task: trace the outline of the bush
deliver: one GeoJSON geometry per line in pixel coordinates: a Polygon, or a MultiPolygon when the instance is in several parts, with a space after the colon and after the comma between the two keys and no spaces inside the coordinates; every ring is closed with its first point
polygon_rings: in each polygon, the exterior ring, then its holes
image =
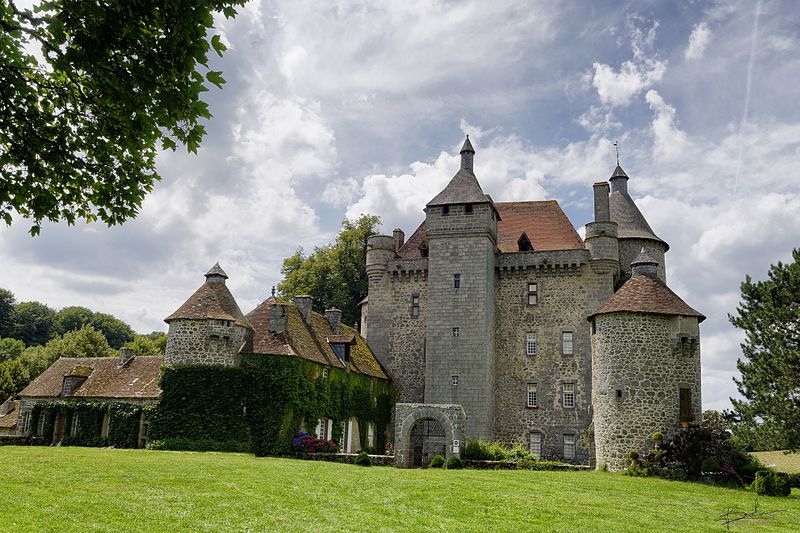
{"type": "Polygon", "coordinates": [[[360,466],[368,467],[372,465],[372,461],[368,455],[365,451],[361,451],[356,457],[353,463],[360,466]]]}
{"type": "Polygon", "coordinates": [[[291,440],[291,447],[294,452],[317,453],[336,453],[338,449],[338,446],[334,440],[324,440],[318,439],[314,436],[304,432],[300,432],[291,440]]]}
{"type": "Polygon", "coordinates": [[[800,488],[800,473],[792,473],[794,474],[789,474],[789,479],[790,487],[795,488],[800,488]]]}
{"type": "Polygon", "coordinates": [[[524,459],[533,459],[528,449],[523,444],[516,444],[512,447],[508,447],[499,442],[490,442],[482,440],[472,440],[467,443],[464,449],[464,459],[471,460],[479,460],[500,461],[509,460],[514,462],[524,459]]]}
{"type": "Polygon", "coordinates": [[[660,432],[654,432],[651,437],[653,441],[658,442],[664,441],[663,440],[663,434],[660,432]]]}
{"type": "Polygon", "coordinates": [[[463,469],[464,467],[462,460],[456,455],[451,455],[446,462],[446,469],[463,469]]]}
{"type": "Polygon", "coordinates": [[[783,472],[763,471],[757,471],[755,479],[751,487],[758,495],[779,496],[789,496],[791,492],[791,485],[789,475],[783,472]]]}
{"type": "Polygon", "coordinates": [[[718,462],[715,458],[711,457],[707,457],[702,461],[701,468],[701,473],[718,473],[722,472],[721,468],[718,462]]]}
{"type": "Polygon", "coordinates": [[[436,454],[432,459],[430,463],[430,468],[443,468],[445,464],[445,460],[443,456],[436,454]]]}

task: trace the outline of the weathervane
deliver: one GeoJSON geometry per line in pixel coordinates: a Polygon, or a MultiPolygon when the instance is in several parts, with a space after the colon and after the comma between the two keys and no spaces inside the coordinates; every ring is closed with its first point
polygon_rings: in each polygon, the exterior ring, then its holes
{"type": "Polygon", "coordinates": [[[271,289],[271,294],[274,298],[276,291],[276,287],[273,285],[271,289]]]}
{"type": "Polygon", "coordinates": [[[615,140],[613,144],[614,148],[615,146],[616,156],[616,163],[618,167],[619,165],[619,152],[618,141],[615,140]]]}

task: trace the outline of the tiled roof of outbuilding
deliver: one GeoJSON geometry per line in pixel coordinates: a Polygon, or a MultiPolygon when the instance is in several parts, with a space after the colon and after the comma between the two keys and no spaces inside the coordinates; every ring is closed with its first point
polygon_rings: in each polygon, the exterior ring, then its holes
{"type": "Polygon", "coordinates": [[[0,428],[4,428],[8,429],[16,427],[19,410],[19,401],[15,400],[9,400],[8,403],[9,411],[0,417],[0,428]]]}
{"type": "Polygon", "coordinates": [[[319,313],[313,312],[310,325],[304,321],[297,307],[293,304],[285,304],[288,310],[287,331],[278,334],[268,331],[271,311],[270,306],[277,301],[272,297],[263,302],[247,315],[254,328],[252,340],[241,352],[266,355],[285,355],[298,357],[324,365],[340,368],[347,368],[360,373],[383,379],[389,379],[362,337],[351,327],[341,324],[339,334],[335,333],[326,318],[319,313]],[[330,342],[350,342],[350,358],[347,363],[343,363],[332,350],[330,342]]]}
{"type": "MultiPolygon", "coordinates": [[[[518,240],[524,232],[532,244],[533,251],[584,249],[583,241],[555,200],[546,201],[510,202],[499,202],[494,205],[502,218],[498,221],[498,247],[502,253],[518,252],[518,240]]],[[[421,259],[420,247],[427,241],[426,224],[424,221],[398,251],[398,256],[404,259],[421,259]]]]}
{"type": "Polygon", "coordinates": [[[89,369],[88,376],[81,386],[67,397],[86,398],[129,398],[157,399],[161,393],[159,383],[160,369],[164,360],[163,356],[135,356],[120,368],[118,357],[88,358],[60,358],[34,380],[20,393],[20,397],[61,397],[64,376],[88,374],[85,369],[89,369]]]}
{"type": "Polygon", "coordinates": [[[196,319],[200,320],[209,319],[230,320],[241,326],[252,328],[252,326],[242,312],[230,291],[224,283],[212,283],[206,282],[177,310],[165,319],[167,323],[176,319],[196,319]]]}
{"type": "Polygon", "coordinates": [[[660,280],[654,277],[642,275],[635,275],[629,279],[609,298],[589,315],[589,319],[596,315],[618,312],[635,312],[667,315],[696,316],[701,322],[705,319],[704,315],[693,309],[660,280]]]}

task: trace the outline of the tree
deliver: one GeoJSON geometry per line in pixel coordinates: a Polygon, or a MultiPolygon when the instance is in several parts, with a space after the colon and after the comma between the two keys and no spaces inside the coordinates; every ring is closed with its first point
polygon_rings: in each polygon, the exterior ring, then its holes
{"type": "Polygon", "coordinates": [[[60,309],[56,314],[53,325],[54,332],[58,335],[63,335],[71,331],[75,331],[80,329],[86,325],[92,323],[94,313],[87,308],[79,306],[71,306],[60,309]]]}
{"type": "Polygon", "coordinates": [[[17,358],[22,354],[26,347],[23,341],[12,338],[0,338],[0,362],[17,358]]]}
{"type": "Polygon", "coordinates": [[[47,343],[52,338],[52,328],[56,313],[53,309],[46,305],[36,301],[19,303],[15,307],[15,322],[13,334],[11,336],[24,342],[27,346],[42,345],[47,343]]]}
{"type": "Polygon", "coordinates": [[[136,355],[143,356],[148,356],[163,355],[165,352],[167,337],[163,332],[154,332],[148,335],[136,335],[133,341],[129,342],[124,346],[127,348],[131,348],[135,351],[136,355]]]}
{"type": "Polygon", "coordinates": [[[775,433],[783,437],[785,445],[791,449],[800,448],[800,248],[792,251],[793,263],[789,264],[778,263],[770,267],[767,281],[753,282],[749,275],[741,285],[742,301],[738,307],[736,316],[728,316],[731,322],[746,333],[746,340],[741,346],[745,360],[738,360],[737,367],[741,374],[741,379],[734,379],[744,400],[731,399],[740,424],[751,429],[762,427],[762,433],[776,437],[775,433]]]}
{"type": "Polygon", "coordinates": [[[278,285],[279,294],[284,297],[306,294],[313,296],[315,310],[321,312],[328,308],[335,307],[342,310],[342,321],[347,324],[355,324],[359,319],[358,303],[367,295],[368,282],[365,269],[367,237],[376,234],[375,229],[380,223],[380,218],[372,215],[362,215],[356,221],[344,220],[339,234],[333,244],[315,248],[313,253],[308,256],[304,255],[302,249],[298,249],[295,254],[285,259],[281,271],[284,277],[278,285]]]}
{"type": "Polygon", "coordinates": [[[84,0],[44,0],[34,10],[18,8],[13,0],[0,4],[0,218],[10,225],[13,211],[35,221],[30,233],[37,234],[42,220],[100,220],[111,226],[135,216],[144,198],[159,178],[154,164],[158,148],[175,149],[179,142],[195,153],[206,130],[200,121],[211,118],[207,104],[199,97],[209,83],[221,87],[225,82],[220,72],[208,69],[208,54],[212,48],[219,56],[226,49],[217,34],[206,40],[216,12],[232,18],[245,0],[84,0]]]}
{"type": "Polygon", "coordinates": [[[0,337],[7,337],[12,334],[14,326],[14,308],[16,303],[14,294],[12,292],[5,289],[0,289],[0,337]]]}
{"type": "Polygon", "coordinates": [[[103,334],[112,348],[117,349],[121,348],[124,344],[133,340],[135,335],[131,327],[124,322],[109,314],[101,313],[94,313],[90,324],[97,330],[103,334]]]}

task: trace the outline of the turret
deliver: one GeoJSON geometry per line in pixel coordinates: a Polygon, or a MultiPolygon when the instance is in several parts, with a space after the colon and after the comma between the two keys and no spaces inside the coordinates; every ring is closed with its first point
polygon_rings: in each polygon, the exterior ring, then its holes
{"type": "Polygon", "coordinates": [[[192,364],[238,366],[240,359],[240,351],[244,344],[246,337],[252,330],[252,326],[242,312],[226,285],[227,276],[217,262],[205,275],[206,282],[176,311],[164,320],[170,325],[165,353],[165,365],[192,364]]]}
{"type": "Polygon", "coordinates": [[[366,322],[366,330],[368,334],[368,343],[376,357],[384,367],[388,367],[389,341],[389,334],[391,322],[391,311],[392,301],[391,282],[387,273],[389,261],[395,257],[395,241],[393,236],[381,235],[374,235],[367,238],[366,269],[368,280],[369,311],[366,322]]]}
{"type": "Polygon", "coordinates": [[[611,272],[615,281],[619,278],[619,267],[618,224],[610,219],[609,196],[609,184],[605,182],[594,183],[594,200],[595,220],[586,225],[585,244],[590,253],[591,258],[594,268],[611,272]]]}
{"type": "Polygon", "coordinates": [[[640,249],[639,255],[632,263],[632,276],[607,300],[589,315],[592,332],[592,400],[597,465],[606,465],[611,471],[625,468],[625,458],[632,449],[644,455],[653,446],[652,435],[658,431],[669,439],[685,426],[699,422],[701,414],[699,324],[705,317],[690,307],[665,285],[658,276],[658,262],[644,249],[640,249]]]}

